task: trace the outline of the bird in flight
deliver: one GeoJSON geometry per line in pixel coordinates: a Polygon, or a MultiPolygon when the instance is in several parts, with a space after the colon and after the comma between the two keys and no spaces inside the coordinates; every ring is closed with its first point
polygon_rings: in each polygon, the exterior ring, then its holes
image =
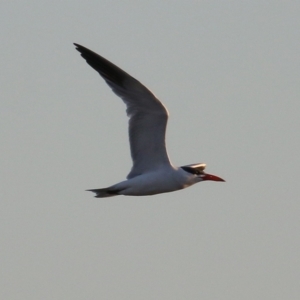
{"type": "Polygon", "coordinates": [[[87,190],[96,193],[95,197],[99,198],[110,197],[119,195],[134,196],[141,196],[152,195],[174,191],[186,188],[196,183],[208,180],[215,181],[226,181],[221,178],[204,172],[206,165],[203,163],[199,163],[176,167],[172,165],[168,156],[165,143],[165,135],[168,118],[168,112],[166,108],[153,93],[137,80],[115,65],[101,56],[90,50],[78,44],[74,44],[81,55],[91,67],[95,69],[106,82],[117,96],[121,98],[127,107],[126,111],[129,118],[129,137],[131,154],[133,165],[131,170],[128,175],[126,180],[105,188],[87,190]]]}

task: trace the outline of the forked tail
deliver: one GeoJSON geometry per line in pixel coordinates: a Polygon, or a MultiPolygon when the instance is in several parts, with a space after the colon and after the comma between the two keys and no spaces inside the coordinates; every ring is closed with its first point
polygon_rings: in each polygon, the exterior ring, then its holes
{"type": "Polygon", "coordinates": [[[95,189],[86,190],[89,191],[96,193],[95,197],[98,198],[111,197],[119,195],[119,191],[116,190],[111,188],[112,187],[107,187],[109,188],[95,189]]]}

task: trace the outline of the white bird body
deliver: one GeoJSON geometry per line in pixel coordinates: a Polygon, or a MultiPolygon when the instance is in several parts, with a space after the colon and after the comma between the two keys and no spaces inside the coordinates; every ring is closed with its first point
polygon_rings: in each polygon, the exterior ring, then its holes
{"type": "Polygon", "coordinates": [[[193,174],[186,173],[183,169],[169,166],[171,167],[162,168],[158,170],[143,174],[127,180],[121,182],[110,187],[111,190],[117,190],[119,195],[128,195],[135,196],[152,195],[162,193],[170,192],[186,188],[199,181],[193,174]]]}
{"type": "Polygon", "coordinates": [[[104,58],[81,45],[75,44],[76,48],[91,67],[95,69],[118,96],[123,100],[127,107],[127,114],[129,117],[129,135],[131,155],[133,162],[133,166],[126,180],[106,188],[88,190],[96,193],[96,197],[100,198],[121,195],[142,196],[170,192],[182,189],[204,180],[225,181],[219,177],[204,173],[205,164],[194,164],[181,167],[174,167],[171,163],[167,154],[165,142],[165,135],[168,117],[168,111],[152,92],[134,78],[104,58]]]}

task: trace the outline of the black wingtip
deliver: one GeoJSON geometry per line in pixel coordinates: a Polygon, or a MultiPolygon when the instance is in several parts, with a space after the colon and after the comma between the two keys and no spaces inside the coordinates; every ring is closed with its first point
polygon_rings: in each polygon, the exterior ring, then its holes
{"type": "Polygon", "coordinates": [[[80,47],[81,49],[86,48],[81,45],[76,43],[74,43],[72,44],[74,45],[76,50],[80,51],[80,47]]]}

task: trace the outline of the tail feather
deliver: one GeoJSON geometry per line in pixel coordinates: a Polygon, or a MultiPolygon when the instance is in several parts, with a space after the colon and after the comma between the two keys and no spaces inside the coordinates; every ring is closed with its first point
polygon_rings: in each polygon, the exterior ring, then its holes
{"type": "Polygon", "coordinates": [[[119,191],[115,190],[110,187],[109,188],[95,189],[86,190],[89,191],[96,193],[95,197],[98,198],[111,197],[119,195],[119,191]]]}

